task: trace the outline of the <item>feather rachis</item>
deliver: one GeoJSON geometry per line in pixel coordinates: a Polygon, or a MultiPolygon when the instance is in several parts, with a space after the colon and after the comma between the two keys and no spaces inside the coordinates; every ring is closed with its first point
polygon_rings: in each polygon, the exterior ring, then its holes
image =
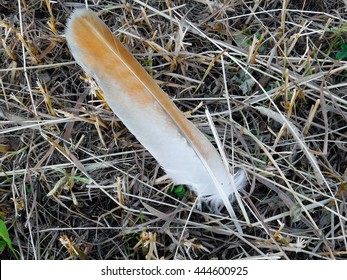
{"type": "MultiPolygon", "coordinates": [[[[185,118],[183,114],[174,104],[131,54],[115,37],[103,22],[93,12],[86,10],[80,10],[74,13],[68,24],[66,35],[69,46],[77,62],[82,66],[84,70],[92,75],[104,92],[107,103],[128,128],[159,162],[175,183],[182,183],[190,185],[200,198],[209,198],[217,207],[226,200],[220,197],[224,194],[228,198],[232,193],[228,172],[225,168],[218,153],[204,135],[190,122],[185,118]]],[[[244,184],[245,178],[241,175],[235,177],[235,181],[240,180],[240,185],[244,184]]]]}

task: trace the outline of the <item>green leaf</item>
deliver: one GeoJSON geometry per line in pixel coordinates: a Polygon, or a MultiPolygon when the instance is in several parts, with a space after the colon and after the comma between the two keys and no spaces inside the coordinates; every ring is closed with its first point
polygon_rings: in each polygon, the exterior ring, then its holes
{"type": "Polygon", "coordinates": [[[71,178],[82,183],[89,184],[93,183],[92,182],[92,180],[87,178],[75,175],[76,176],[71,176],[71,178]]]}
{"type": "Polygon", "coordinates": [[[3,220],[0,220],[0,238],[1,236],[3,240],[10,246],[9,244],[11,244],[12,245],[8,232],[6,225],[3,220]]]}
{"type": "Polygon", "coordinates": [[[4,240],[0,240],[0,256],[2,254],[5,249],[7,244],[4,240]]]}
{"type": "Polygon", "coordinates": [[[342,60],[347,58],[347,50],[346,52],[342,51],[341,51],[337,53],[336,56],[336,60],[342,60]]]}
{"type": "Polygon", "coordinates": [[[335,58],[337,59],[335,60],[342,60],[347,58],[347,44],[343,43],[341,45],[341,51],[340,51],[337,53],[335,58]]]}
{"type": "Polygon", "coordinates": [[[181,198],[185,195],[186,191],[184,186],[182,185],[176,185],[178,186],[174,186],[173,193],[177,196],[175,197],[181,198]]]}
{"type": "Polygon", "coordinates": [[[0,236],[9,248],[13,254],[16,258],[17,260],[18,258],[18,257],[13,248],[12,245],[11,239],[10,239],[8,231],[6,225],[3,220],[0,219],[0,236]]]}

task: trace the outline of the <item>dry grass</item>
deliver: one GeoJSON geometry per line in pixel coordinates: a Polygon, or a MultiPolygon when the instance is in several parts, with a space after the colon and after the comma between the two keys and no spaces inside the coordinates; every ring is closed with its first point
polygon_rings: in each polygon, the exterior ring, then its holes
{"type": "MultiPolygon", "coordinates": [[[[73,9],[84,5],[84,1],[53,1],[33,0],[15,1],[0,0],[0,30],[1,34],[0,57],[0,216],[7,224],[14,247],[21,259],[154,259],[341,259],[347,256],[346,205],[347,155],[347,49],[347,5],[345,0],[313,1],[275,1],[271,0],[255,1],[230,0],[152,1],[89,1],[90,8],[100,12],[103,19],[181,108],[214,141],[204,108],[209,110],[231,165],[244,167],[248,172],[250,184],[241,195],[246,211],[242,212],[236,202],[234,208],[244,233],[239,234],[225,212],[219,215],[211,214],[208,209],[191,209],[196,196],[187,189],[183,197],[175,196],[157,163],[129,132],[105,104],[97,87],[73,61],[64,38],[64,23],[73,9]]],[[[4,259],[14,258],[8,249],[0,255],[4,259]]]]}

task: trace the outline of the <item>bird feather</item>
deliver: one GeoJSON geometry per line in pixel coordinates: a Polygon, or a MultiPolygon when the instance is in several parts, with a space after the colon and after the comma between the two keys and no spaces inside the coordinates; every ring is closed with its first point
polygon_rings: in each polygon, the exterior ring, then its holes
{"type": "Polygon", "coordinates": [[[218,152],[194,124],[190,122],[133,56],[112,33],[106,25],[100,20],[95,12],[87,9],[76,9],[67,23],[66,39],[72,54],[77,62],[87,73],[91,74],[103,91],[106,102],[113,111],[146,149],[152,154],[175,184],[185,184],[189,186],[195,191],[200,202],[207,202],[213,210],[218,210],[224,203],[230,214],[231,210],[230,202],[234,191],[232,185],[242,188],[246,182],[245,172],[241,171],[231,177],[218,152]]]}

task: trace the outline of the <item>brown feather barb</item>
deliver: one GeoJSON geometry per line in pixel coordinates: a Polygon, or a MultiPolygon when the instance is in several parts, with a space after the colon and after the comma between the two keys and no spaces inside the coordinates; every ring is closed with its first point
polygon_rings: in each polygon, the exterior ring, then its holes
{"type": "Polygon", "coordinates": [[[209,202],[213,209],[217,210],[223,203],[231,214],[233,212],[230,202],[233,192],[232,184],[238,188],[244,187],[246,180],[245,171],[239,172],[232,177],[224,165],[219,154],[207,139],[183,114],[160,88],[134,57],[118,40],[94,12],[86,9],[78,9],[72,15],[67,25],[66,38],[72,53],[77,62],[88,73],[92,75],[104,93],[106,102],[127,127],[156,159],[176,184],[187,184],[196,192],[200,202],[209,202]]]}

